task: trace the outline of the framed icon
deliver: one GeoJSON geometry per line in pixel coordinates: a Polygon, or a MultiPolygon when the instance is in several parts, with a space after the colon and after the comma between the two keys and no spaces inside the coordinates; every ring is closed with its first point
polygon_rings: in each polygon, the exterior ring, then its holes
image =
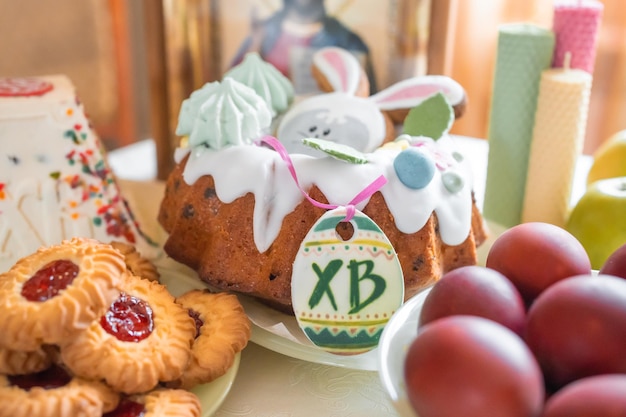
{"type": "Polygon", "coordinates": [[[316,86],[310,71],[311,56],[318,48],[326,46],[338,46],[353,52],[359,59],[367,73],[373,92],[403,78],[426,73],[427,67],[431,0],[211,0],[211,9],[219,21],[210,32],[210,45],[212,61],[220,64],[213,75],[216,79],[232,66],[238,63],[246,52],[256,51],[267,61],[271,63],[292,80],[297,94],[307,94],[315,92],[316,86]]]}

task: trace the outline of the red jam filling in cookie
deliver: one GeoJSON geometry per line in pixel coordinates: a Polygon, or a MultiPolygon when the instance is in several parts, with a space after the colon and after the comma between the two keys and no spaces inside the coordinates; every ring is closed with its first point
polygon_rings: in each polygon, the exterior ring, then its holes
{"type": "Polygon", "coordinates": [[[35,387],[40,387],[44,389],[53,389],[62,387],[68,384],[72,378],[63,368],[54,365],[43,371],[34,374],[7,376],[11,385],[16,386],[27,391],[35,387]]]}
{"type": "Polygon", "coordinates": [[[107,312],[101,319],[100,323],[104,330],[121,341],[128,342],[138,342],[148,337],[152,332],[154,327],[153,312],[150,306],[143,300],[125,293],[122,293],[118,299],[112,304],[107,312]]]}
{"type": "Polygon", "coordinates": [[[204,323],[203,321],[200,317],[200,313],[192,309],[188,309],[188,313],[190,317],[194,320],[196,328],[196,332],[195,337],[196,338],[199,336],[201,327],[205,324],[204,323]]]}
{"type": "Polygon", "coordinates": [[[110,412],[103,415],[103,417],[143,417],[145,414],[145,407],[144,405],[128,399],[125,399],[120,402],[117,408],[110,412]]]}
{"type": "Polygon", "coordinates": [[[21,295],[29,301],[36,301],[43,302],[57,295],[62,290],[72,283],[75,277],[79,274],[79,266],[68,260],[57,260],[49,263],[39,270],[27,281],[22,285],[21,295]]]}

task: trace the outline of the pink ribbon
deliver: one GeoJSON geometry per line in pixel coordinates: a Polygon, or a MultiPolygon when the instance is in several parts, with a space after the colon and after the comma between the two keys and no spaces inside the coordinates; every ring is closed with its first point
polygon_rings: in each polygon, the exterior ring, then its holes
{"type": "MultiPolygon", "coordinates": [[[[288,169],[298,188],[307,200],[317,207],[329,210],[335,209],[341,206],[322,203],[315,200],[309,196],[305,190],[301,187],[292,161],[288,153],[281,142],[277,139],[271,136],[263,136],[260,141],[269,145],[278,153],[286,164],[288,169]]],[[[387,181],[383,174],[381,175],[359,193],[344,207],[346,210],[346,216],[341,222],[348,222],[353,218],[356,211],[355,205],[370,197],[384,185],[387,181]]]]}

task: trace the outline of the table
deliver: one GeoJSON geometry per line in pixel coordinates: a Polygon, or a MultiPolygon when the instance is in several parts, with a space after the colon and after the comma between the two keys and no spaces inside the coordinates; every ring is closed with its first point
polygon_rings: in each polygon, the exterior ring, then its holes
{"type": "MultiPolygon", "coordinates": [[[[299,360],[277,353],[251,342],[241,354],[239,369],[229,393],[214,415],[218,417],[271,416],[283,417],[356,416],[398,416],[381,383],[377,372],[348,369],[299,360]]],[[[147,140],[109,153],[108,160],[120,181],[121,191],[130,190],[139,183],[144,195],[162,195],[163,184],[154,180],[156,173],[156,156],[154,142],[147,140]]],[[[460,152],[470,161],[474,175],[474,188],[478,206],[482,208],[486,175],[488,144],[483,140],[455,136],[455,141],[460,152]]],[[[156,220],[156,203],[147,204],[143,197],[131,192],[123,194],[147,230],[161,229],[156,220]]],[[[579,161],[572,198],[573,203],[583,194],[586,175],[591,165],[590,157],[583,157],[579,161]]]]}

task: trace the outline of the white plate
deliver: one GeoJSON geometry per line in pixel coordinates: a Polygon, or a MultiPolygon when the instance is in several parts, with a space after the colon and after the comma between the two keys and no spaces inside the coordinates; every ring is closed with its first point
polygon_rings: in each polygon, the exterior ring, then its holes
{"type": "MultiPolygon", "coordinates": [[[[295,317],[278,311],[263,304],[249,297],[237,295],[252,323],[251,341],[266,348],[281,354],[310,362],[353,369],[373,371],[378,370],[378,360],[377,349],[358,355],[345,356],[332,354],[324,351],[311,343],[299,326],[295,317]]],[[[201,281],[193,270],[168,258],[154,261],[161,274],[161,281],[173,295],[177,296],[191,289],[210,287],[201,281]]]]}
{"type": "Polygon", "coordinates": [[[316,363],[359,370],[376,371],[378,366],[377,348],[362,354],[345,356],[329,353],[314,345],[306,336],[299,326],[294,316],[278,312],[264,305],[246,297],[239,297],[253,324],[251,340],[260,345],[281,354],[303,360],[316,363]]]}
{"type": "Polygon", "coordinates": [[[378,348],[380,365],[379,374],[382,383],[399,415],[403,417],[417,417],[408,400],[404,378],[404,364],[408,348],[417,335],[419,315],[426,296],[430,289],[426,289],[409,299],[392,317],[383,331],[378,348]]]}
{"type": "MultiPolygon", "coordinates": [[[[387,392],[395,408],[402,417],[418,417],[409,403],[404,382],[404,364],[408,347],[417,335],[419,314],[430,287],[405,302],[391,318],[383,332],[378,346],[379,374],[383,387],[387,392]]],[[[486,221],[486,226],[489,234],[488,238],[477,251],[478,258],[477,263],[484,266],[489,251],[493,243],[506,229],[499,225],[492,222],[486,221]]]]}

